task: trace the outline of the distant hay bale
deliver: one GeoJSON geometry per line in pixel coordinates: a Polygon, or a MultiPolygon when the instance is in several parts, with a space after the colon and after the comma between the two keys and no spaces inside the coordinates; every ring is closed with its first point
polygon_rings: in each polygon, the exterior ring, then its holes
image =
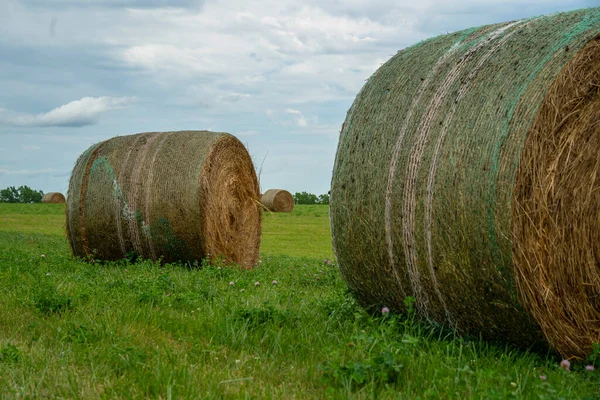
{"type": "Polygon", "coordinates": [[[203,257],[220,257],[249,269],[256,264],[259,252],[261,228],[261,208],[258,200],[259,192],[258,182],[250,156],[240,141],[230,134],[201,131],[181,131],[177,132],[156,132],[117,137],[93,145],[78,158],[70,180],[67,211],[67,233],[74,255],[83,257],[92,255],[96,258],[110,260],[120,259],[132,253],[154,261],[161,258],[166,262],[199,260],[203,257]]]}
{"type": "Polygon", "coordinates": [[[293,211],[294,205],[294,199],[291,193],[285,190],[281,189],[269,189],[263,194],[261,198],[261,202],[265,208],[273,212],[289,212],[293,211]]]}
{"type": "Polygon", "coordinates": [[[487,339],[507,341],[521,346],[550,345],[565,357],[584,357],[600,339],[600,85],[600,7],[471,29],[433,38],[402,51],[378,69],[358,94],[342,127],[333,174],[331,194],[331,217],[334,248],[343,277],[362,305],[404,310],[403,299],[412,295],[418,315],[487,339]]]}
{"type": "Polygon", "coordinates": [[[45,194],[42,198],[42,203],[48,203],[65,204],[66,200],[63,194],[58,192],[50,192],[45,194]]]}

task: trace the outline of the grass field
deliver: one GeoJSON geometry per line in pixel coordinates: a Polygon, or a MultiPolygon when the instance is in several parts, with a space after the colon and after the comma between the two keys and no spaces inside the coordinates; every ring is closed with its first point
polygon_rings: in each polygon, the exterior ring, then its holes
{"type": "Polygon", "coordinates": [[[587,371],[581,363],[573,363],[571,372],[559,368],[557,358],[461,338],[433,326],[416,322],[412,316],[369,315],[349,296],[332,258],[327,206],[298,206],[292,214],[265,214],[261,261],[253,272],[210,265],[191,270],[179,264],[159,265],[151,261],[99,263],[89,263],[72,258],[63,233],[64,209],[59,205],[0,205],[0,398],[203,398],[328,398],[453,399],[476,398],[522,398],[533,399],[600,398],[600,377],[597,371],[587,371]]]}

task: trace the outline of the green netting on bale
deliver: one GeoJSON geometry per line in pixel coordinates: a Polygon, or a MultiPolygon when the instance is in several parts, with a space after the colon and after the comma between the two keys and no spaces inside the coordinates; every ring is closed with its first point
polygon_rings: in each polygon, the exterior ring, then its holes
{"type": "MultiPolygon", "coordinates": [[[[549,342],[564,355],[583,355],[600,337],[600,315],[594,305],[587,317],[599,319],[569,323],[578,329],[565,329],[573,315],[568,309],[556,310],[561,316],[556,323],[543,320],[555,310],[538,311],[544,301],[534,302],[525,295],[524,286],[535,286],[556,294],[559,281],[549,285],[529,277],[527,269],[552,268],[530,254],[515,262],[516,253],[541,241],[520,239],[523,232],[511,224],[511,214],[524,219],[521,204],[532,202],[526,189],[515,192],[515,184],[525,172],[519,169],[519,164],[533,165],[533,176],[543,174],[540,163],[527,163],[534,150],[523,151],[534,126],[550,127],[546,137],[564,136],[558,112],[546,125],[537,114],[542,104],[551,104],[550,89],[571,69],[588,71],[577,85],[572,82],[561,86],[563,104],[594,102],[598,97],[600,57],[595,44],[600,33],[600,7],[471,29],[430,39],[397,53],[368,80],[349,110],[340,135],[331,187],[331,219],[334,249],[345,281],[363,305],[403,309],[403,299],[413,295],[419,315],[457,328],[461,332],[527,346],[549,342]],[[580,335],[583,339],[559,338],[561,331],[567,336],[580,335]]],[[[576,276],[572,289],[584,298],[600,295],[600,274],[597,268],[585,276],[576,276]]],[[[592,117],[584,130],[595,131],[592,117]]],[[[574,257],[567,262],[575,266],[582,258],[574,257]]],[[[600,265],[599,259],[584,261],[590,265],[600,265]]],[[[534,220],[526,229],[536,230],[534,220]]]]}
{"type": "Polygon", "coordinates": [[[184,131],[180,132],[158,132],[116,137],[90,147],[78,159],[71,177],[67,210],[67,233],[74,255],[112,260],[134,254],[154,260],[161,259],[166,262],[200,260],[205,257],[222,257],[226,260],[247,267],[253,266],[257,260],[260,241],[260,207],[258,203],[258,183],[252,162],[244,146],[233,135],[203,131],[184,131]]]}

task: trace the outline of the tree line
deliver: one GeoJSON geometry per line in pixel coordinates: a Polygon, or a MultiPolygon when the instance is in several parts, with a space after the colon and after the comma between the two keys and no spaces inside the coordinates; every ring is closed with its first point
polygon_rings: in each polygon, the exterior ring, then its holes
{"type": "MultiPolygon", "coordinates": [[[[42,190],[34,190],[26,186],[21,186],[17,188],[12,186],[4,189],[0,190],[0,202],[9,203],[40,203],[44,194],[42,190]]],[[[329,204],[330,199],[329,194],[325,194],[317,195],[305,191],[301,192],[296,192],[293,196],[295,204],[306,204],[310,205],[317,204],[329,204]]]]}
{"type": "Polygon", "coordinates": [[[34,190],[26,186],[21,186],[17,188],[11,186],[4,189],[0,190],[0,202],[9,203],[41,203],[44,193],[40,190],[34,190]]]}
{"type": "Polygon", "coordinates": [[[303,191],[304,192],[296,192],[293,196],[295,204],[329,204],[330,198],[329,194],[325,194],[317,195],[303,191]]]}

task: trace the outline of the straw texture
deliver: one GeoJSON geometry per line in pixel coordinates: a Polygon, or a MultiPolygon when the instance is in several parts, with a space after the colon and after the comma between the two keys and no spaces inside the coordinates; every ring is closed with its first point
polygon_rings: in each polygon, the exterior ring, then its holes
{"type": "Polygon", "coordinates": [[[600,143],[600,54],[599,47],[600,7],[475,28],[434,38],[397,53],[370,78],[355,100],[342,127],[334,169],[331,194],[331,219],[334,249],[344,278],[363,306],[387,307],[402,311],[404,297],[413,296],[419,315],[467,333],[524,346],[551,345],[564,356],[585,356],[600,339],[600,183],[597,177],[600,143]]]}
{"type": "Polygon", "coordinates": [[[50,192],[45,194],[42,198],[42,203],[50,203],[65,204],[66,200],[63,194],[58,192],[50,192]]]}
{"type": "Polygon", "coordinates": [[[122,258],[131,253],[155,260],[160,258],[166,262],[199,260],[205,257],[222,257],[227,261],[250,269],[257,261],[260,242],[261,208],[258,199],[259,192],[257,179],[251,159],[242,143],[231,134],[202,131],[182,131],[178,132],[156,132],[117,137],[92,146],[79,157],[71,175],[67,208],[67,235],[75,256],[89,256],[109,260],[122,258]]]}
{"type": "Polygon", "coordinates": [[[294,205],[294,201],[293,197],[291,193],[285,190],[281,189],[269,189],[263,194],[261,198],[261,202],[266,209],[273,212],[289,212],[293,211],[294,205]]]}

